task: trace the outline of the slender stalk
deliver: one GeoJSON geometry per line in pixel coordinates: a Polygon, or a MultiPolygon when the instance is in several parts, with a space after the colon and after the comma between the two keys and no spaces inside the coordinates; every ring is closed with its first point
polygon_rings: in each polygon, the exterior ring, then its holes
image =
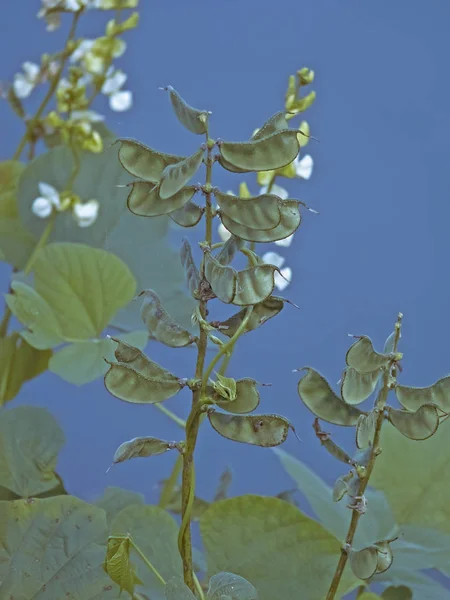
{"type": "Polygon", "coordinates": [[[74,14],[72,23],[64,50],[62,54],[60,65],[56,74],[52,81],[50,86],[35,114],[27,123],[26,130],[13,156],[13,160],[18,160],[20,157],[25,146],[29,139],[30,134],[33,130],[35,124],[39,120],[57,88],[60,78],[70,55],[68,48],[69,43],[74,39],[78,21],[83,11],[81,10],[74,14]]]}
{"type": "MultiPolygon", "coordinates": [[[[363,496],[368,484],[375,465],[376,458],[379,453],[379,444],[381,433],[381,429],[385,418],[384,413],[387,397],[392,385],[392,377],[396,377],[396,372],[395,359],[393,358],[388,365],[384,372],[382,388],[375,402],[374,410],[378,412],[372,449],[370,460],[366,470],[364,479],[361,479],[358,494],[359,496],[363,496]]],[[[342,547],[340,557],[327,595],[325,600],[334,600],[348,559],[348,553],[347,548],[352,546],[361,513],[354,509],[345,541],[345,543],[342,547]]],[[[395,326],[395,333],[393,353],[397,352],[397,348],[400,337],[401,329],[402,313],[399,312],[395,326]]]]}
{"type": "Polygon", "coordinates": [[[168,409],[160,403],[156,403],[155,405],[161,412],[167,416],[173,421],[180,427],[185,430],[186,425],[186,421],[179,417],[169,409],[168,409]]]}
{"type": "Polygon", "coordinates": [[[130,536],[128,537],[130,544],[146,565],[154,574],[160,582],[164,585],[166,585],[166,582],[157,569],[145,555],[130,536]]]}
{"type": "Polygon", "coordinates": [[[174,467],[170,476],[166,481],[162,489],[159,501],[158,506],[162,508],[166,508],[172,498],[174,489],[177,483],[180,472],[181,474],[183,463],[183,458],[181,454],[178,454],[174,467]]]}

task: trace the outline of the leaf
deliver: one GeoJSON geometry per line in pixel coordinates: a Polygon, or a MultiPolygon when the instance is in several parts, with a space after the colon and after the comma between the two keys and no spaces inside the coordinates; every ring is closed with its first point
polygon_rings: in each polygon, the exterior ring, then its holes
{"type": "Polygon", "coordinates": [[[136,437],[121,444],[114,453],[113,464],[117,464],[136,457],[147,457],[164,453],[169,450],[177,448],[177,442],[170,442],[152,437],[136,437]]]}
{"type": "Polygon", "coordinates": [[[165,589],[165,596],[166,600],[196,600],[196,598],[193,594],[191,590],[187,587],[182,579],[173,577],[166,584],[165,589]]]}
{"type": "Polygon", "coordinates": [[[310,367],[306,367],[302,369],[307,372],[298,383],[298,393],[302,401],[311,412],[321,419],[342,426],[352,426],[356,425],[358,419],[363,413],[356,407],[347,403],[335,394],[328,383],[322,375],[310,367]]]}
{"type": "Polygon", "coordinates": [[[388,407],[388,421],[403,435],[414,440],[424,440],[434,435],[438,428],[439,424],[439,418],[438,407],[433,404],[423,404],[414,413],[404,410],[398,410],[388,407]]]}
{"type": "MultiPolygon", "coordinates": [[[[136,544],[146,557],[154,566],[166,582],[173,576],[181,577],[182,571],[182,566],[177,544],[178,528],[173,518],[164,510],[155,506],[130,505],[121,511],[114,520],[111,527],[112,535],[121,535],[129,533],[136,544]]],[[[143,582],[143,591],[154,600],[161,600],[165,599],[164,587],[153,573],[140,559],[135,558],[137,574],[143,582]]]]}
{"type": "Polygon", "coordinates": [[[343,373],[341,383],[341,396],[343,400],[349,404],[359,404],[368,398],[374,391],[380,376],[381,372],[379,369],[371,372],[361,373],[352,367],[347,367],[343,373]]]}
{"type": "Polygon", "coordinates": [[[413,594],[411,590],[405,586],[395,586],[397,587],[391,586],[393,587],[386,588],[383,592],[381,596],[381,600],[413,600],[413,594]]]}
{"type": "MultiPolygon", "coordinates": [[[[105,359],[112,361],[114,357],[114,349],[116,345],[111,338],[104,338],[73,343],[54,353],[49,363],[49,370],[58,375],[63,379],[75,385],[81,386],[105,375],[108,369],[105,359]]],[[[146,331],[137,331],[129,334],[124,334],[119,336],[120,339],[126,340],[137,345],[140,349],[144,348],[148,340],[148,335],[146,331]]]]}
{"type": "Polygon", "coordinates": [[[247,227],[241,225],[230,219],[224,214],[221,215],[221,219],[224,226],[232,233],[242,239],[260,243],[266,243],[281,240],[293,234],[299,228],[301,221],[301,215],[299,211],[299,201],[290,199],[286,199],[279,207],[281,219],[280,223],[274,228],[267,230],[259,230],[255,228],[247,227]]]}
{"type": "MultiPolygon", "coordinates": [[[[284,307],[284,299],[274,296],[269,297],[253,306],[253,310],[243,333],[246,333],[255,329],[262,325],[270,319],[278,314],[284,307]]],[[[234,335],[241,324],[246,315],[247,310],[243,309],[226,320],[221,322],[215,322],[214,326],[218,328],[220,332],[230,338],[234,335]]]]}
{"type": "Polygon", "coordinates": [[[208,410],[208,418],[213,428],[222,436],[233,441],[264,447],[272,447],[283,443],[286,440],[289,429],[293,427],[287,419],[278,415],[254,415],[248,416],[234,415],[234,416],[214,411],[214,409],[208,410]]]}
{"type": "Polygon", "coordinates": [[[395,388],[395,394],[400,404],[406,409],[414,412],[424,404],[435,404],[441,409],[446,412],[450,412],[450,375],[437,381],[433,385],[426,387],[413,387],[398,385],[395,388]]]}
{"type": "Polygon", "coordinates": [[[195,298],[200,287],[200,275],[193,258],[192,254],[192,250],[188,240],[185,236],[182,240],[182,245],[180,253],[181,262],[185,272],[186,281],[190,292],[193,298],[195,298]]]}
{"type": "Polygon", "coordinates": [[[264,194],[254,197],[247,198],[223,193],[216,189],[214,195],[220,207],[221,214],[226,215],[226,217],[236,223],[246,227],[258,230],[270,230],[278,226],[281,220],[281,207],[283,203],[282,199],[276,195],[268,194],[264,194]]]}
{"type": "Polygon", "coordinates": [[[221,600],[225,597],[231,600],[258,600],[258,594],[255,587],[243,577],[230,573],[222,572],[211,577],[209,584],[206,600],[221,600]]]}
{"type": "MultiPolygon", "coordinates": [[[[410,569],[399,569],[394,566],[385,573],[375,575],[372,582],[388,582],[395,585],[406,585],[412,590],[414,599],[425,600],[450,600],[450,592],[443,587],[436,581],[430,577],[419,571],[414,571],[410,569]]],[[[403,600],[402,596],[397,600],[403,600]]]]}
{"type": "MultiPolygon", "coordinates": [[[[258,585],[259,600],[270,600],[286,598],[304,598],[310,600],[323,600],[334,572],[340,548],[339,542],[320,525],[307,517],[293,506],[280,499],[250,495],[220,501],[211,505],[200,520],[200,531],[206,551],[209,574],[225,571],[237,574],[258,585]]],[[[339,597],[357,583],[347,570],[344,575],[339,597]]]]}
{"type": "Polygon", "coordinates": [[[24,383],[38,376],[48,368],[49,361],[52,354],[51,351],[46,350],[42,351],[37,350],[31,346],[15,332],[14,333],[0,340],[0,407],[16,397],[24,383]]]}
{"type": "Polygon", "coordinates": [[[13,502],[0,502],[0,597],[7,599],[16,598],[22,600],[68,598],[75,600],[116,600],[119,591],[103,571],[104,549],[98,544],[106,535],[105,513],[100,509],[71,496],[58,496],[54,498],[26,500],[17,500],[13,502]]]}
{"type": "Polygon", "coordinates": [[[12,218],[0,216],[0,250],[3,255],[1,259],[9,263],[16,269],[23,270],[37,242],[35,237],[26,230],[22,225],[18,217],[12,218]]]}
{"type": "Polygon", "coordinates": [[[109,526],[115,517],[115,516],[125,508],[130,505],[144,505],[144,495],[140,493],[134,492],[116,487],[112,486],[106,488],[102,497],[95,501],[95,506],[103,509],[106,513],[106,519],[109,526]]]}
{"type": "MultiPolygon", "coordinates": [[[[123,170],[117,159],[117,150],[113,146],[100,153],[82,152],[80,156],[80,168],[71,190],[83,200],[96,199],[100,205],[98,217],[91,226],[83,228],[79,227],[70,210],[58,213],[50,238],[50,242],[76,242],[102,248],[109,233],[118,223],[124,211],[127,192],[122,186],[130,181],[130,177],[123,170]]],[[[61,192],[66,189],[74,168],[74,160],[72,152],[69,147],[62,145],[42,154],[32,161],[25,169],[20,177],[18,191],[18,201],[19,213],[22,224],[36,239],[40,238],[47,224],[47,220],[38,217],[32,211],[32,203],[39,195],[39,183],[43,182],[51,185],[61,192]]]]}
{"type": "Polygon", "coordinates": [[[257,387],[258,383],[254,380],[250,378],[245,378],[236,381],[236,397],[233,401],[223,399],[212,387],[207,387],[207,392],[210,398],[221,408],[234,414],[243,414],[251,412],[256,409],[259,404],[260,396],[257,387]]]}
{"type": "Polygon", "coordinates": [[[448,441],[450,431],[448,420],[441,424],[435,435],[424,443],[418,443],[402,436],[392,427],[387,426],[382,428],[380,445],[384,450],[377,459],[370,483],[385,492],[392,507],[396,519],[399,524],[405,523],[436,528],[446,533],[450,533],[450,489],[448,485],[450,474],[450,448],[448,441]]]}
{"type": "Polygon", "coordinates": [[[186,157],[162,153],[144,145],[135,140],[123,138],[118,138],[115,143],[120,143],[120,147],[118,153],[118,157],[121,165],[128,173],[144,180],[155,184],[159,184],[164,169],[168,166],[183,161],[186,157]]]}
{"type": "Polygon", "coordinates": [[[173,87],[170,85],[163,89],[169,91],[171,104],[178,119],[188,130],[195,134],[206,134],[208,130],[208,111],[200,110],[194,108],[188,105],[180,95],[176,91],[173,87]]]}
{"type": "Polygon", "coordinates": [[[352,367],[361,373],[373,372],[386,366],[390,359],[389,355],[379,353],[374,350],[372,342],[368,336],[360,336],[358,340],[351,346],[346,355],[346,362],[349,367],[352,367]]]}
{"type": "MultiPolygon", "coordinates": [[[[342,504],[337,504],[333,501],[331,488],[309,468],[298,459],[279,448],[273,450],[286,472],[292,477],[301,493],[305,496],[318,519],[327,530],[339,539],[345,539],[352,515],[351,511],[342,504]]],[[[376,540],[388,537],[395,526],[395,522],[384,494],[380,491],[368,489],[366,493],[368,501],[368,512],[360,519],[356,532],[355,543],[358,547],[370,545],[376,540]]]]}
{"type": "Polygon", "coordinates": [[[159,190],[158,186],[151,182],[139,181],[132,184],[132,188],[127,199],[127,206],[132,213],[139,216],[150,217],[154,217],[170,213],[176,210],[182,209],[192,198],[197,191],[194,186],[186,186],[181,188],[178,192],[166,199],[162,199],[159,194],[159,190]]]}
{"type": "Polygon", "coordinates": [[[120,592],[125,589],[133,598],[135,585],[142,583],[135,573],[135,567],[130,561],[130,544],[129,539],[125,538],[122,539],[108,538],[107,553],[104,565],[104,570],[115,583],[119,585],[120,592]]]}
{"type": "Polygon", "coordinates": [[[161,343],[171,347],[183,347],[193,343],[194,339],[190,332],[184,329],[173,320],[164,308],[157,293],[150,289],[141,292],[138,296],[143,298],[141,309],[141,317],[150,335],[161,343]]]}
{"type": "Polygon", "coordinates": [[[58,454],[65,441],[64,435],[53,416],[46,409],[28,406],[20,406],[4,412],[0,421],[0,485],[10,490],[19,496],[27,498],[43,493],[56,487],[59,481],[54,471],[58,454]]]}
{"type": "Polygon", "coordinates": [[[228,164],[241,170],[241,172],[260,171],[270,170],[280,168],[285,166],[294,160],[298,154],[300,147],[297,131],[286,129],[274,133],[264,138],[248,142],[222,142],[219,147],[221,157],[226,163],[221,163],[226,169],[228,164]]]}
{"type": "Polygon", "coordinates": [[[198,170],[203,160],[204,151],[201,147],[197,152],[181,161],[178,163],[172,164],[166,167],[162,174],[159,189],[159,194],[162,199],[165,199],[169,198],[181,190],[192,178],[198,170]]]}

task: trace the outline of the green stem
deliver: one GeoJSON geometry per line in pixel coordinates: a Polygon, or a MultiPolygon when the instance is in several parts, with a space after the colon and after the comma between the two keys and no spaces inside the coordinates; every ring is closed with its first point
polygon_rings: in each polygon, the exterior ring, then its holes
{"type": "Polygon", "coordinates": [[[83,10],[80,10],[74,14],[72,24],[62,56],[59,68],[47,92],[33,117],[28,122],[26,126],[26,130],[13,156],[13,160],[19,160],[25,146],[29,139],[30,134],[33,130],[36,123],[39,120],[57,88],[59,81],[71,52],[68,51],[68,45],[74,38],[77,25],[83,10]]]}
{"type": "Polygon", "coordinates": [[[179,417],[169,409],[168,409],[160,403],[156,403],[154,406],[163,413],[176,423],[177,425],[183,429],[185,429],[186,425],[186,421],[179,417]]]}
{"type": "Polygon", "coordinates": [[[166,582],[157,569],[145,555],[130,536],[128,537],[130,544],[146,565],[154,574],[160,582],[164,585],[166,585],[166,582]]]}
{"type": "MultiPolygon", "coordinates": [[[[368,484],[375,465],[376,458],[379,453],[379,444],[381,433],[381,429],[385,418],[384,411],[388,394],[392,385],[392,378],[396,376],[395,360],[393,358],[389,363],[384,372],[383,381],[383,386],[376,400],[374,409],[378,414],[376,423],[371,456],[366,470],[364,479],[361,479],[358,492],[358,496],[363,496],[368,484]]],[[[340,557],[327,595],[325,600],[334,600],[348,559],[348,553],[347,548],[352,546],[361,513],[354,509],[346,538],[345,543],[341,549],[340,557]]],[[[400,337],[401,327],[401,323],[403,315],[399,312],[395,327],[395,333],[393,353],[397,352],[397,348],[400,337]]]]}

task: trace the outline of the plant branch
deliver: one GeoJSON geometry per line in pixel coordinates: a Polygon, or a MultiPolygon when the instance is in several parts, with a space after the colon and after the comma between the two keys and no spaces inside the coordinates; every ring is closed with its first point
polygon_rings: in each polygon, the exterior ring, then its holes
{"type": "MultiPolygon", "coordinates": [[[[384,410],[388,395],[393,383],[391,378],[396,376],[396,361],[394,356],[384,371],[383,380],[383,385],[375,402],[374,410],[378,413],[376,423],[371,455],[364,477],[360,482],[358,496],[363,496],[374,468],[377,455],[379,454],[379,444],[382,425],[385,419],[384,410]]],[[[327,595],[325,600],[334,600],[348,559],[348,551],[345,549],[352,546],[361,513],[354,509],[345,542],[341,549],[340,557],[327,595]]],[[[401,331],[401,323],[403,315],[399,312],[395,326],[395,333],[393,353],[396,353],[401,331]]]]}

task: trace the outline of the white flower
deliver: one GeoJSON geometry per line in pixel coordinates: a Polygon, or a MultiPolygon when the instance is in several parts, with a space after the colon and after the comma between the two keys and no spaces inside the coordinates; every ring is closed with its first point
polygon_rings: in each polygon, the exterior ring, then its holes
{"type": "Polygon", "coordinates": [[[312,157],[309,155],[305,155],[301,160],[298,155],[296,159],[295,158],[294,164],[297,177],[307,180],[311,177],[314,163],[312,157]]]}
{"type": "Polygon", "coordinates": [[[275,271],[274,276],[274,282],[276,287],[281,291],[282,291],[288,286],[292,279],[292,269],[289,267],[281,268],[285,262],[285,258],[281,256],[274,252],[267,252],[262,256],[262,260],[264,263],[273,265],[279,268],[281,273],[275,271]]]}
{"type": "Polygon", "coordinates": [[[232,234],[225,227],[221,222],[220,225],[218,227],[218,232],[219,236],[223,242],[225,242],[230,238],[232,234]]]}
{"type": "Polygon", "coordinates": [[[291,235],[283,239],[275,241],[274,243],[279,246],[284,247],[289,247],[291,244],[293,240],[294,236],[294,234],[291,234],[291,235]]]}
{"type": "Polygon", "coordinates": [[[73,210],[73,214],[76,221],[79,226],[83,228],[91,226],[97,218],[99,210],[99,204],[97,200],[90,200],[84,203],[78,203],[74,205],[73,210]]]}
{"type": "MultiPolygon", "coordinates": [[[[282,200],[288,199],[289,195],[288,191],[284,188],[276,184],[273,184],[270,189],[270,193],[279,196],[282,200]]],[[[260,194],[264,194],[268,193],[268,186],[264,186],[260,188],[260,194]]]]}
{"type": "Polygon", "coordinates": [[[91,123],[104,121],[105,116],[92,110],[76,110],[72,112],[72,118],[77,121],[83,121],[91,123]]]}
{"type": "Polygon", "coordinates": [[[45,218],[49,217],[53,210],[53,209],[60,210],[61,206],[60,196],[57,190],[52,186],[43,182],[39,182],[39,190],[41,195],[33,201],[32,208],[33,213],[40,218],[45,218]]]}
{"type": "Polygon", "coordinates": [[[40,72],[40,66],[32,62],[27,61],[22,64],[23,73],[17,73],[14,77],[13,88],[17,97],[21,98],[25,98],[29,96],[39,80],[40,72]]]}
{"type": "Polygon", "coordinates": [[[109,96],[109,100],[110,108],[115,111],[120,112],[127,110],[132,106],[132,93],[129,91],[120,90],[128,77],[123,71],[119,70],[114,71],[114,70],[111,66],[107,73],[107,77],[102,87],[102,93],[109,96]]]}
{"type": "Polygon", "coordinates": [[[83,59],[87,53],[91,50],[95,40],[89,39],[84,39],[73,52],[70,57],[70,62],[75,63],[83,59]]]}

